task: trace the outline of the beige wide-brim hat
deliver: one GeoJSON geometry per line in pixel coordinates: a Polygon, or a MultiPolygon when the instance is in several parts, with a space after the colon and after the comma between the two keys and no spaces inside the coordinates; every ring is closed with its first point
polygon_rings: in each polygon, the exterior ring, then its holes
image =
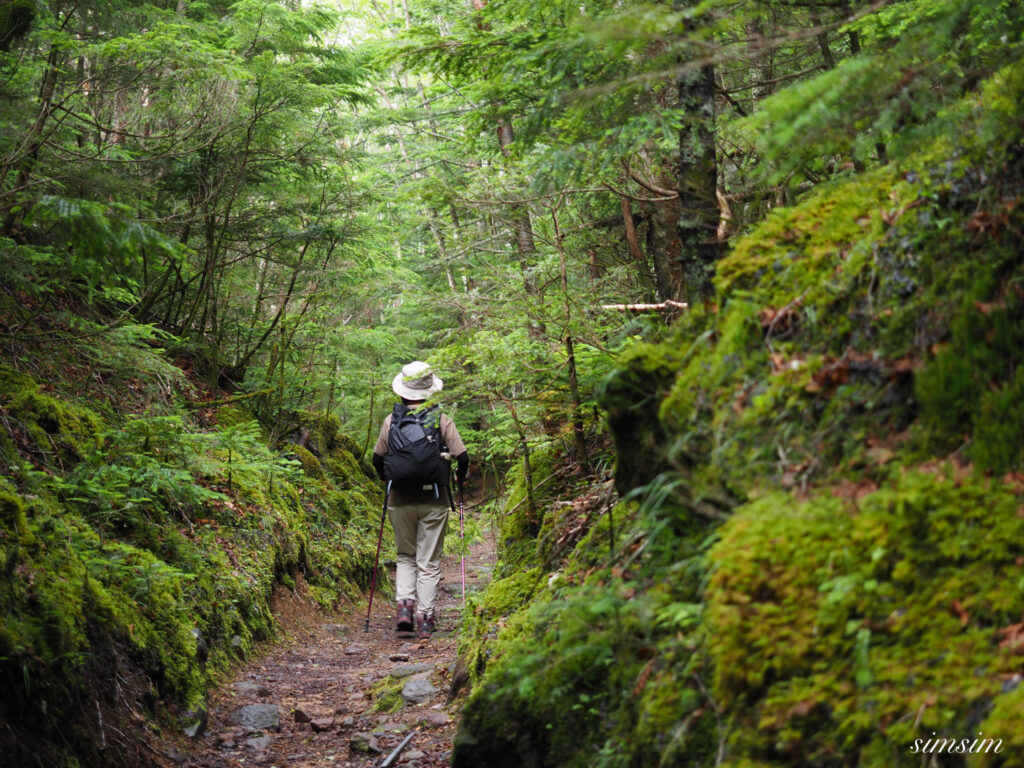
{"type": "Polygon", "coordinates": [[[415,361],[403,366],[401,371],[394,379],[392,383],[392,389],[399,396],[409,400],[425,400],[431,395],[442,390],[443,386],[443,380],[433,373],[429,364],[421,361],[415,361]]]}

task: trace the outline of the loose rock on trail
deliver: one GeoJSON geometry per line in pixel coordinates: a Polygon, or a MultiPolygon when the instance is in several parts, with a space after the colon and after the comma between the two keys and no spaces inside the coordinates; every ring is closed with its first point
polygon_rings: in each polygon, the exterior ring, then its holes
{"type": "MultiPolygon", "coordinates": [[[[379,765],[411,731],[417,730],[394,763],[405,768],[440,768],[449,764],[461,700],[448,701],[455,666],[462,605],[460,564],[458,556],[447,556],[442,563],[443,578],[438,597],[438,626],[430,640],[420,641],[414,633],[396,633],[393,601],[375,595],[369,633],[365,631],[365,604],[339,623],[324,623],[325,618],[301,598],[290,594],[278,602],[274,613],[291,641],[244,666],[232,682],[211,695],[208,728],[176,762],[188,768],[239,768],[253,765],[298,768],[327,765],[360,768],[379,765]]],[[[486,585],[494,560],[493,540],[489,535],[470,547],[466,560],[467,592],[486,585]]]]}

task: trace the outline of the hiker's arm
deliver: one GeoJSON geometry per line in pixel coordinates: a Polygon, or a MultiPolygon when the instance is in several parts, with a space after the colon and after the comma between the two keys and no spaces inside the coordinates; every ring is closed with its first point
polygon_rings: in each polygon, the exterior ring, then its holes
{"type": "Polygon", "coordinates": [[[392,416],[389,414],[384,420],[376,443],[373,452],[372,460],[374,468],[382,481],[386,479],[384,473],[384,457],[388,451],[388,440],[392,416]]]}
{"type": "Polygon", "coordinates": [[[373,466],[381,480],[385,480],[384,469],[384,456],[374,452],[372,456],[372,460],[373,466]]]}

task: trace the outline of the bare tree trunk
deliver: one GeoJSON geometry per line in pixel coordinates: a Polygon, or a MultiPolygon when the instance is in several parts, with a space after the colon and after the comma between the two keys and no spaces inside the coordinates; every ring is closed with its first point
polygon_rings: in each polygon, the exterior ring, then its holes
{"type": "Polygon", "coordinates": [[[647,230],[646,235],[647,251],[651,258],[654,274],[656,297],[660,300],[684,300],[686,283],[682,268],[682,255],[680,233],[680,222],[681,206],[678,200],[650,203],[647,214],[647,230]]]}
{"type": "Polygon", "coordinates": [[[672,270],[674,295],[661,298],[684,299],[692,305],[711,295],[711,281],[719,248],[717,233],[720,215],[717,197],[718,174],[715,138],[715,87],[713,66],[709,64],[701,69],[684,73],[677,80],[678,102],[686,122],[680,133],[677,176],[681,207],[678,229],[681,253],[678,268],[672,270]]]}
{"type": "Polygon", "coordinates": [[[826,69],[833,69],[835,66],[835,61],[829,45],[827,33],[822,24],[816,0],[809,0],[809,15],[812,23],[818,31],[815,37],[824,61],[824,65],[826,69]]]}
{"type": "MultiPolygon", "coordinates": [[[[523,274],[524,287],[528,294],[535,295],[539,292],[535,281],[529,274],[530,261],[536,252],[530,215],[527,205],[520,203],[510,204],[512,225],[514,230],[521,269],[523,274]]],[[[507,159],[511,156],[509,147],[514,141],[514,132],[511,124],[499,117],[497,123],[497,133],[501,155],[507,159]]]]}
{"type": "Polygon", "coordinates": [[[635,223],[629,199],[624,196],[620,196],[627,245],[637,270],[641,278],[647,298],[653,298],[651,290],[650,270],[645,256],[640,246],[637,235],[635,223]]]}
{"type": "MultiPolygon", "coordinates": [[[[538,287],[535,281],[529,274],[529,262],[536,252],[531,221],[528,207],[524,203],[510,204],[512,223],[516,239],[518,253],[526,292],[531,295],[538,295],[538,287]]],[[[512,125],[499,115],[497,120],[496,129],[500,152],[507,160],[511,155],[509,147],[514,141],[514,131],[512,125]]],[[[471,0],[471,6],[475,12],[483,11],[487,5],[487,0],[471,0]]],[[[481,32],[489,29],[489,25],[478,19],[476,25],[481,32]]],[[[503,103],[499,101],[491,105],[497,108],[503,107],[503,103]]],[[[531,322],[531,333],[537,332],[535,324],[531,322]]]]}

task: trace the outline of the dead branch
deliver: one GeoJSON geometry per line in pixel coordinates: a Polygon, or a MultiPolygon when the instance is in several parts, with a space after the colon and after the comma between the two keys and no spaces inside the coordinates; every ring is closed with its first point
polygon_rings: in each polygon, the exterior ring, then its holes
{"type": "Polygon", "coordinates": [[[621,304],[608,304],[600,305],[601,309],[621,311],[648,311],[678,309],[684,309],[688,307],[688,303],[671,300],[667,300],[660,303],[643,303],[621,304]]]}

